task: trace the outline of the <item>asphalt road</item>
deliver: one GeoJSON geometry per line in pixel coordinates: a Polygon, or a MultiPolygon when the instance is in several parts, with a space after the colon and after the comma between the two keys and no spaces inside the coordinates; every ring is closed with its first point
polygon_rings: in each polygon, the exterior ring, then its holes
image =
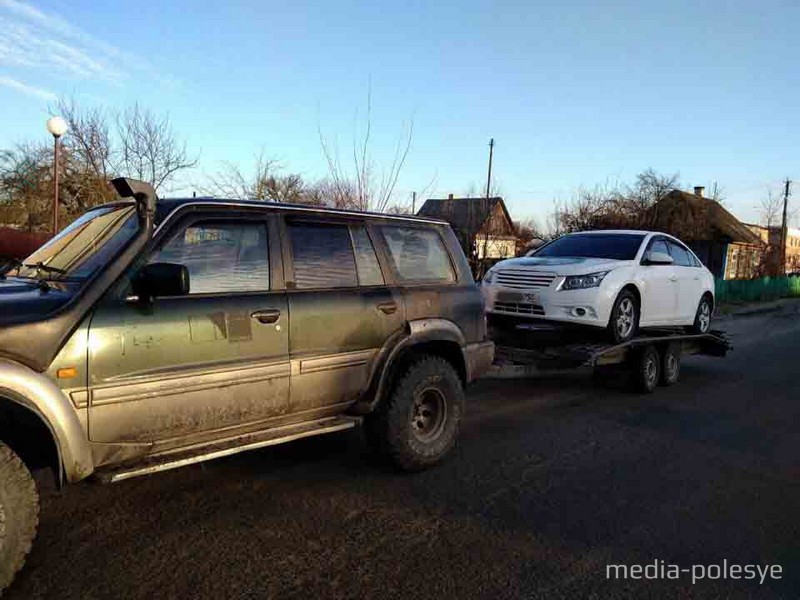
{"type": "Polygon", "coordinates": [[[25,568],[6,598],[141,598],[394,597],[411,598],[800,597],[800,304],[790,304],[778,313],[726,320],[737,347],[727,359],[695,358],[685,361],[680,384],[646,397],[593,385],[581,376],[533,381],[483,381],[469,389],[468,412],[457,451],[443,466],[418,475],[400,475],[370,460],[357,432],[312,439],[109,486],[86,484],[43,491],[40,535],[25,568]],[[704,580],[693,584],[685,572],[679,580],[607,580],[607,564],[713,565],[728,564],[781,564],[783,577],[763,584],[740,580],[704,580]]]}

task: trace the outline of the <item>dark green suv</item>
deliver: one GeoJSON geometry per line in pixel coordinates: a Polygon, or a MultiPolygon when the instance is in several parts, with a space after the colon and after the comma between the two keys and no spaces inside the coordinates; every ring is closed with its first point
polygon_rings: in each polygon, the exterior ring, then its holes
{"type": "Polygon", "coordinates": [[[104,481],[115,481],[304,437],[351,428],[363,421],[367,441],[402,470],[419,470],[437,463],[453,448],[464,407],[464,386],[492,364],[493,344],[486,339],[483,303],[455,237],[446,223],[428,219],[258,202],[201,199],[157,200],[150,185],[120,178],[112,182],[123,200],[90,210],[26,260],[5,271],[0,285],[0,590],[9,584],[31,546],[37,525],[38,500],[30,470],[51,466],[59,482],[76,482],[92,475],[104,481]]]}

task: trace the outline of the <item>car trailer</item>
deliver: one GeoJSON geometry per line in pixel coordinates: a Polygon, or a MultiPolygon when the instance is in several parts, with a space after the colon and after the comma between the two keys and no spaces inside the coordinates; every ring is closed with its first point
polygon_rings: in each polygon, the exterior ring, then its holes
{"type": "Polygon", "coordinates": [[[681,360],[684,355],[702,355],[723,357],[733,348],[723,331],[714,331],[704,334],[690,334],[676,329],[662,329],[643,332],[627,342],[617,344],[604,341],[601,334],[560,328],[545,324],[521,324],[499,327],[490,325],[489,334],[495,343],[495,359],[491,375],[507,378],[528,378],[559,373],[590,366],[596,379],[600,381],[623,377],[631,388],[639,392],[650,393],[660,384],[668,386],[677,382],[680,375],[681,360]]]}

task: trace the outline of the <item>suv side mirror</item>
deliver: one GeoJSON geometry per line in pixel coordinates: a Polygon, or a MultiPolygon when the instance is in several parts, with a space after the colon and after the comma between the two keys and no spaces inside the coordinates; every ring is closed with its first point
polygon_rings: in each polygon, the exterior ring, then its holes
{"type": "Polygon", "coordinates": [[[154,297],[165,296],[177,296],[189,294],[190,285],[188,269],[184,265],[171,263],[151,263],[143,267],[139,272],[132,285],[134,294],[141,300],[148,301],[154,297]]]}
{"type": "Polygon", "coordinates": [[[650,252],[647,256],[645,260],[645,265],[672,265],[674,261],[670,255],[663,252],[650,252]]]}

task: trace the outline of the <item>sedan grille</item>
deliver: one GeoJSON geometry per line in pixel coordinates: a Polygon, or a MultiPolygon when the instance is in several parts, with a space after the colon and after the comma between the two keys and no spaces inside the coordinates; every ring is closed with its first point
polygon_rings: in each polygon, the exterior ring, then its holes
{"type": "Polygon", "coordinates": [[[505,269],[499,271],[495,277],[495,282],[503,287],[523,289],[528,288],[542,288],[549,287],[556,277],[554,273],[519,270],[505,269]]]}
{"type": "Polygon", "coordinates": [[[504,302],[494,302],[494,310],[500,312],[519,314],[527,315],[544,316],[545,314],[544,308],[540,305],[526,303],[504,302]]]}

